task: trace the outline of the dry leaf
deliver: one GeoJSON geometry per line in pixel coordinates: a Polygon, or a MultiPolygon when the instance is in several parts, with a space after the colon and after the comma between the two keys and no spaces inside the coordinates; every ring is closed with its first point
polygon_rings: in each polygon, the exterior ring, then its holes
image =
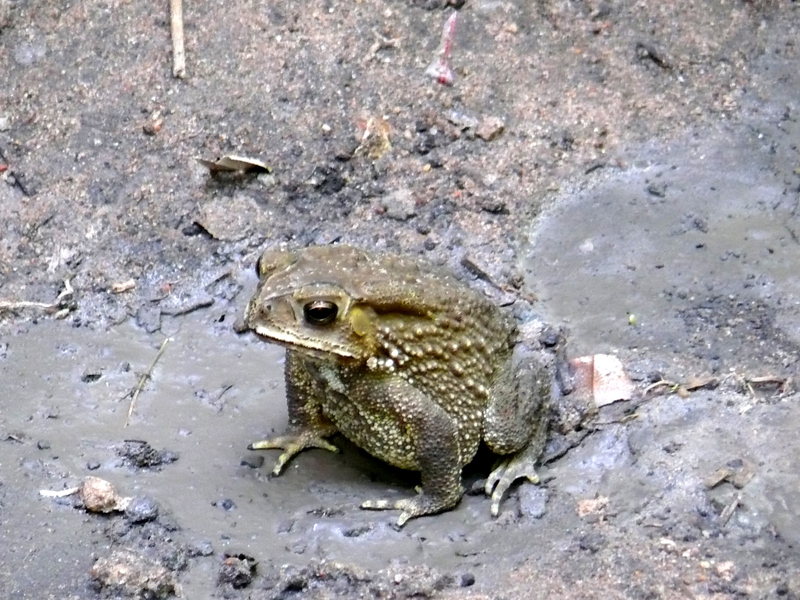
{"type": "Polygon", "coordinates": [[[227,172],[234,171],[246,172],[253,170],[258,170],[267,172],[271,172],[270,167],[265,163],[256,159],[246,157],[231,155],[226,155],[214,160],[210,160],[199,158],[195,159],[207,168],[213,173],[223,171],[227,172]]]}
{"type": "Polygon", "coordinates": [[[631,399],[635,391],[635,387],[624,371],[622,363],[616,356],[604,354],[598,354],[576,358],[570,361],[574,376],[574,391],[581,395],[590,393],[596,406],[601,407],[614,402],[631,399]]]}
{"type": "Polygon", "coordinates": [[[713,376],[705,374],[706,375],[695,376],[691,377],[684,383],[683,387],[689,391],[693,391],[697,389],[706,388],[712,389],[718,386],[719,379],[713,376]]]}

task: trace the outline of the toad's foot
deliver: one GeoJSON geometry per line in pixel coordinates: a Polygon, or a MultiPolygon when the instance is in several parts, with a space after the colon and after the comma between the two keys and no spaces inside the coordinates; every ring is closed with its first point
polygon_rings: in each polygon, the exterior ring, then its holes
{"type": "Polygon", "coordinates": [[[457,497],[455,501],[443,500],[420,492],[416,497],[408,499],[394,500],[382,500],[366,501],[361,504],[361,509],[376,510],[391,510],[393,509],[402,511],[397,521],[397,526],[402,527],[409,519],[421,516],[439,513],[452,508],[459,502],[457,497]]]}
{"type": "Polygon", "coordinates": [[[330,443],[317,433],[313,431],[302,431],[297,433],[284,435],[256,442],[248,445],[248,450],[280,449],[285,450],[279,457],[273,469],[272,473],[276,476],[280,474],[288,461],[295,455],[307,448],[318,448],[335,452],[340,451],[337,447],[330,443]]]}
{"type": "Polygon", "coordinates": [[[539,478],[534,468],[536,459],[529,456],[524,451],[514,456],[499,461],[487,479],[485,486],[485,492],[487,496],[491,495],[491,513],[494,518],[499,515],[500,504],[505,493],[515,480],[525,477],[533,484],[539,483],[539,478]]]}

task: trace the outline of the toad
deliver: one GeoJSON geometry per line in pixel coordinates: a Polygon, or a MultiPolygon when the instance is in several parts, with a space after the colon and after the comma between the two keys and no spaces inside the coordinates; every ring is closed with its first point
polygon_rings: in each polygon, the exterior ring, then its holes
{"type": "Polygon", "coordinates": [[[484,486],[491,499],[491,513],[497,516],[504,492],[520,477],[538,483],[534,465],[544,446],[550,397],[550,377],[517,339],[515,320],[481,293],[458,281],[451,273],[420,258],[371,252],[341,244],[295,250],[267,249],[257,262],[259,285],[246,310],[245,324],[261,337],[286,347],[285,379],[290,429],[284,434],[249,445],[251,450],[282,449],[273,471],[278,476],[291,458],[306,448],[338,449],[326,439],[338,432],[375,457],[397,467],[421,472],[421,490],[415,497],[397,500],[369,500],[361,508],[400,510],[399,527],[412,518],[449,510],[459,503],[462,496],[461,469],[473,459],[482,441],[501,458],[484,486]]]}

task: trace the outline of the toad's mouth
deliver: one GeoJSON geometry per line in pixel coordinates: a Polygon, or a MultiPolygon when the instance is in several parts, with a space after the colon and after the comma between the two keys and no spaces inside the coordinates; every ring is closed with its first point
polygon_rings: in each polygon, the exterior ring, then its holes
{"type": "Polygon", "coordinates": [[[305,353],[317,358],[330,360],[332,356],[348,358],[357,358],[348,348],[341,344],[330,340],[320,340],[309,337],[300,336],[292,331],[260,325],[251,328],[258,336],[266,341],[273,342],[293,350],[305,353]]]}

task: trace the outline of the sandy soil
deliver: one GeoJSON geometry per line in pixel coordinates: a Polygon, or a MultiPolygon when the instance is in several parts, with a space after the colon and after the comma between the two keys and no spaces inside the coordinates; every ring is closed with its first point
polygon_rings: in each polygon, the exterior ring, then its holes
{"type": "MultiPolygon", "coordinates": [[[[410,597],[475,598],[575,597],[579,598],[800,597],[798,405],[800,341],[800,122],[800,6],[797,2],[376,0],[208,2],[186,5],[187,78],[172,78],[168,10],[149,3],[0,0],[0,538],[0,594],[5,598],[187,597],[264,598],[410,597]],[[583,426],[582,442],[543,467],[543,486],[517,486],[494,521],[483,495],[467,495],[457,510],[394,528],[392,516],[358,510],[363,498],[412,493],[415,476],[391,469],[338,438],[342,453],[306,452],[281,478],[267,478],[274,455],[247,453],[245,444],[286,426],[280,351],[233,329],[255,285],[254,260],[265,246],[286,241],[299,245],[339,241],[426,255],[508,306],[524,326],[567,326],[573,355],[606,352],[620,355],[641,394],[636,400],[607,407],[583,426]],[[106,479],[134,501],[122,513],[90,514],[76,497],[44,498],[39,491],[71,488],[90,475],[106,479]],[[425,75],[451,11],[459,12],[452,58],[454,85],[445,87],[425,75]],[[271,166],[271,173],[213,177],[196,160],[225,154],[253,156],[271,166]],[[166,338],[170,339],[125,428],[130,396],[166,338]],[[684,392],[700,376],[715,379],[714,385],[684,392]]],[[[468,485],[485,477],[492,457],[483,457],[465,474],[468,485]]]]}

